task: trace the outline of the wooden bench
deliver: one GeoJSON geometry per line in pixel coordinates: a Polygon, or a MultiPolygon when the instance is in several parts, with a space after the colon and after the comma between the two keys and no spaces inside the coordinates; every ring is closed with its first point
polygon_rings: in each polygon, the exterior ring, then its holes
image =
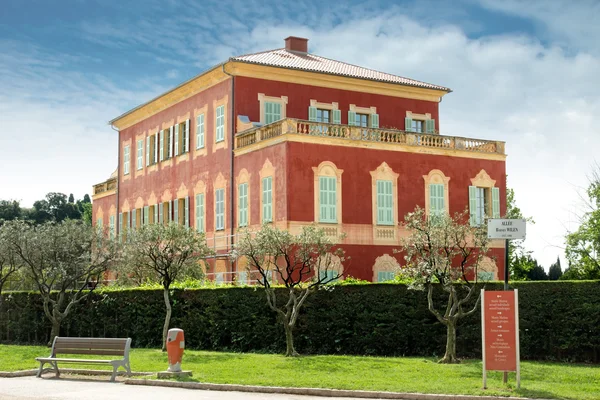
{"type": "Polygon", "coordinates": [[[119,367],[123,367],[126,371],[127,375],[131,375],[129,358],[129,354],[131,343],[131,338],[86,338],[64,337],[55,337],[50,356],[45,358],[39,357],[35,359],[41,363],[36,377],[40,377],[45,372],[50,371],[54,371],[57,377],[61,375],[57,365],[59,363],[69,363],[73,364],[77,363],[90,364],[110,364],[113,368],[111,382],[114,382],[119,367]],[[119,358],[114,360],[102,359],[92,359],[60,358],[56,356],[60,355],[68,355],[79,354],[88,355],[119,356],[119,358]],[[50,364],[52,368],[43,368],[46,363],[50,364]]]}

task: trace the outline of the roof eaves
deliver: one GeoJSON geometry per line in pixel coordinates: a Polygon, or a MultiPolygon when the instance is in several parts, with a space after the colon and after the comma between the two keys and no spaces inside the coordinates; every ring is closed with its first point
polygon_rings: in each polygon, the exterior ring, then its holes
{"type": "Polygon", "coordinates": [[[167,91],[160,94],[154,98],[144,103],[143,103],[111,120],[107,123],[110,125],[113,125],[115,121],[116,121],[138,110],[143,107],[164,96],[182,87],[201,76],[214,70],[220,67],[227,62],[222,62],[212,67],[189,79],[175,87],[170,89],[167,91]]]}
{"type": "Polygon", "coordinates": [[[230,58],[230,60],[233,61],[251,64],[267,66],[275,68],[288,69],[317,73],[327,75],[348,77],[351,78],[371,81],[391,84],[410,87],[415,87],[424,89],[435,90],[440,90],[451,94],[452,90],[449,88],[440,86],[424,82],[422,84],[436,86],[434,87],[427,87],[427,86],[411,84],[399,82],[394,82],[387,80],[377,79],[364,77],[360,77],[348,74],[335,73],[331,72],[314,70],[305,68],[288,66],[279,66],[263,62],[259,62],[247,60],[241,60],[234,57],[230,58]]]}

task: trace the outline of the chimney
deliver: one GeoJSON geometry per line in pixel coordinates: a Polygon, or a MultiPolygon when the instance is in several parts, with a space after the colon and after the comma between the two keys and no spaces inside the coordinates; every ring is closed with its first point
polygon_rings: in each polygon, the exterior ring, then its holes
{"type": "Polygon", "coordinates": [[[285,39],[285,49],[289,51],[301,52],[306,53],[308,52],[308,41],[309,39],[291,36],[290,36],[285,39]]]}

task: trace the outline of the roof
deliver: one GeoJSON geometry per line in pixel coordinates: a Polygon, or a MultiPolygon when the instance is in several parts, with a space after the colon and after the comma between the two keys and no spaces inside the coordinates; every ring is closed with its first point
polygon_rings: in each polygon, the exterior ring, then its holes
{"type": "Polygon", "coordinates": [[[449,88],[415,80],[366,68],[326,58],[316,55],[308,53],[287,50],[282,48],[274,50],[267,51],[244,55],[230,58],[231,61],[235,61],[284,68],[301,70],[369,80],[399,84],[403,85],[452,92],[449,88]]]}

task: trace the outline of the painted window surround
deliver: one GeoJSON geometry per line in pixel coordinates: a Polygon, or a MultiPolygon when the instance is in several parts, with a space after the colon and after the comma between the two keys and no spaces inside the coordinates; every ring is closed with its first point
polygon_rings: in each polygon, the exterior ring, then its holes
{"type": "MultiPolygon", "coordinates": [[[[207,120],[205,117],[205,132],[211,132],[215,136],[209,140],[212,144],[212,151],[213,153],[220,149],[225,149],[229,147],[229,126],[230,122],[228,117],[230,113],[229,109],[228,100],[229,100],[228,95],[223,95],[225,96],[220,99],[213,100],[212,114],[212,118],[213,124],[212,129],[208,130],[206,124],[207,120]],[[224,140],[215,143],[216,135],[216,109],[220,106],[224,106],[224,140]]],[[[205,134],[205,146],[209,141],[205,134]]]]}
{"type": "Polygon", "coordinates": [[[319,178],[323,176],[336,178],[336,223],[324,223],[323,225],[329,226],[334,225],[342,225],[342,175],[343,171],[342,169],[338,169],[334,163],[330,161],[323,161],[316,167],[312,167],[314,175],[314,222],[319,224],[320,198],[319,178]]]}
{"type": "Polygon", "coordinates": [[[373,171],[370,171],[372,179],[372,185],[371,189],[372,195],[372,214],[373,236],[374,243],[395,241],[398,236],[398,180],[399,174],[393,171],[386,162],[384,162],[373,171]],[[393,202],[392,206],[393,210],[393,225],[378,225],[377,220],[377,180],[385,180],[392,181],[392,195],[393,202]]]}
{"type": "Polygon", "coordinates": [[[316,99],[310,99],[310,106],[319,109],[324,109],[333,111],[334,110],[339,110],[339,105],[337,102],[327,103],[318,102],[316,99]]]}
{"type": "Polygon", "coordinates": [[[384,254],[376,258],[375,262],[372,268],[373,274],[372,282],[378,282],[378,272],[392,272],[396,273],[400,271],[400,265],[397,260],[397,259],[392,256],[388,254],[384,254]]]}
{"type": "Polygon", "coordinates": [[[492,179],[487,172],[482,168],[479,173],[473,178],[471,178],[471,186],[482,188],[486,191],[486,195],[489,200],[487,201],[485,212],[487,216],[492,216],[493,212],[492,195],[492,190],[495,186],[496,180],[492,179]]]}
{"type": "MultiPolygon", "coordinates": [[[[207,152],[208,143],[213,143],[209,142],[208,133],[211,132],[208,128],[208,105],[206,104],[199,108],[194,109],[194,123],[191,125],[194,125],[194,135],[189,135],[194,137],[194,147],[193,145],[194,159],[195,159],[201,156],[205,156],[207,152]],[[204,114],[204,146],[198,148],[197,138],[198,132],[197,133],[198,127],[197,125],[198,117],[200,114],[204,114]]],[[[227,115],[225,115],[225,126],[227,126],[227,115]]],[[[227,140],[227,131],[225,131],[225,140],[227,140]]],[[[204,199],[206,202],[206,195],[204,199]]]]}
{"type": "Polygon", "coordinates": [[[279,103],[281,106],[281,119],[285,119],[287,114],[286,110],[288,102],[288,96],[283,96],[277,97],[267,96],[263,93],[258,93],[258,99],[260,106],[260,123],[265,124],[265,102],[270,102],[279,103]]]}
{"type": "Polygon", "coordinates": [[[207,206],[206,185],[203,180],[199,180],[194,187],[193,191],[194,195],[194,227],[198,232],[198,227],[196,223],[197,219],[196,212],[196,196],[200,194],[204,196],[204,203],[202,209],[203,214],[202,219],[203,225],[201,228],[201,232],[206,232],[206,222],[207,206]]]}
{"type": "Polygon", "coordinates": [[[446,177],[442,171],[438,169],[433,169],[427,175],[423,175],[425,192],[425,209],[426,215],[430,215],[430,184],[444,184],[444,201],[445,213],[449,215],[449,183],[450,177],[446,177]]]}
{"type": "Polygon", "coordinates": [[[213,216],[214,214],[213,228],[214,234],[222,233],[227,232],[228,222],[227,201],[228,199],[227,185],[227,181],[224,177],[222,173],[219,173],[214,181],[213,192],[213,216]],[[223,202],[223,229],[216,230],[216,192],[220,189],[224,189],[223,202]]]}
{"type": "Polygon", "coordinates": [[[276,168],[272,164],[268,158],[267,158],[263,164],[262,168],[259,172],[260,183],[259,184],[260,188],[259,197],[260,208],[259,206],[260,214],[260,224],[263,220],[263,178],[272,177],[271,182],[271,204],[272,222],[276,221],[276,211],[277,183],[275,177],[276,168]]]}
{"type": "Polygon", "coordinates": [[[247,202],[246,210],[247,214],[247,218],[246,225],[243,225],[243,227],[247,227],[251,225],[251,186],[250,182],[251,178],[251,173],[250,175],[245,167],[239,173],[235,180],[236,192],[236,220],[236,226],[240,227],[240,209],[239,198],[240,200],[239,186],[244,183],[247,184],[246,202],[247,202]]]}

